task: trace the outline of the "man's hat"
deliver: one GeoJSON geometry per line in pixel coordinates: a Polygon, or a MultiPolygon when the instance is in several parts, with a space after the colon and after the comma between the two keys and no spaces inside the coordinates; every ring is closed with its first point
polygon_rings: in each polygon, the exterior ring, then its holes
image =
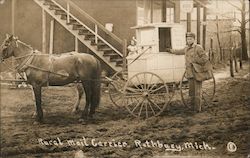
{"type": "Polygon", "coordinates": [[[186,37],[191,37],[195,38],[195,34],[191,32],[187,32],[186,35],[186,37]]]}

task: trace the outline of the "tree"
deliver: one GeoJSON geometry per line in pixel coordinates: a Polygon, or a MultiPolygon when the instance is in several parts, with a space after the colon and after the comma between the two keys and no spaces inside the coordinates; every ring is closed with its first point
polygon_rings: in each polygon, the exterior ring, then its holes
{"type": "Polygon", "coordinates": [[[241,15],[241,20],[237,19],[236,19],[240,24],[240,28],[232,31],[237,31],[239,32],[241,37],[242,53],[242,59],[244,60],[248,60],[247,48],[246,35],[246,25],[249,21],[249,19],[246,19],[247,12],[248,14],[250,10],[246,11],[246,2],[250,3],[247,1],[243,0],[239,0],[240,4],[240,7],[234,4],[229,1],[227,1],[230,5],[234,7],[239,11],[240,11],[241,15]]]}

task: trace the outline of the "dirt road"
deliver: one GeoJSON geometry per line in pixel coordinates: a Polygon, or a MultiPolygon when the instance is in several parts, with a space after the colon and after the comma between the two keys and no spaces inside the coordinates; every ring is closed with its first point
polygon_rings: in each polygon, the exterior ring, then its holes
{"type": "Polygon", "coordinates": [[[9,89],[5,87],[1,87],[1,157],[11,157],[15,158],[34,157],[44,157],[48,158],[55,157],[73,157],[77,151],[82,150],[86,157],[151,157],[166,157],[172,155],[178,156],[219,157],[246,157],[250,152],[249,136],[250,118],[250,82],[246,75],[248,70],[244,69],[234,78],[229,78],[227,73],[217,73],[217,87],[215,99],[212,105],[204,107],[203,113],[195,113],[182,106],[179,102],[173,102],[169,108],[160,116],[146,120],[138,120],[129,115],[125,108],[118,108],[114,107],[109,99],[108,94],[103,92],[101,104],[97,111],[95,122],[86,125],[78,122],[80,115],[75,115],[71,114],[75,98],[75,93],[72,87],[51,87],[43,89],[43,96],[44,124],[33,125],[34,119],[32,117],[34,110],[31,91],[30,89],[9,89]]]}

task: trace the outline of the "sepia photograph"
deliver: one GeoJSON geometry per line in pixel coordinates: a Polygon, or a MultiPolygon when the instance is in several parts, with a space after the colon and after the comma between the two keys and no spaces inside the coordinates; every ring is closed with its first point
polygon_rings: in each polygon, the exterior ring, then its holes
{"type": "Polygon", "coordinates": [[[0,0],[0,158],[7,158],[250,158],[250,43],[249,0],[0,0]]]}

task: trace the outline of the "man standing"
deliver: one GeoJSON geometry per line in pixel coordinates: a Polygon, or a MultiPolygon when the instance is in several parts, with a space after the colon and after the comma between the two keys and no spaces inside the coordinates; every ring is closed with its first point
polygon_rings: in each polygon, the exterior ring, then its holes
{"type": "Polygon", "coordinates": [[[208,58],[203,49],[201,45],[195,43],[195,34],[191,32],[187,32],[186,35],[186,41],[187,45],[184,49],[180,50],[174,50],[170,49],[169,52],[178,55],[185,55],[186,77],[188,79],[189,83],[189,95],[191,98],[191,104],[194,105],[194,110],[202,111],[201,110],[201,95],[202,81],[200,81],[195,78],[195,74],[194,67],[195,66],[197,65],[202,67],[208,60],[208,58]]]}

